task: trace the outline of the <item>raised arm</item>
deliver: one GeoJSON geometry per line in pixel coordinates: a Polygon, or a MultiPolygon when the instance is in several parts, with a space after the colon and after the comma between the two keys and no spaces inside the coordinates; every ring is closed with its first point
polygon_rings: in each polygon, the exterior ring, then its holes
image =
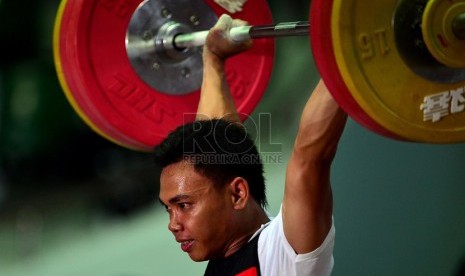
{"type": "Polygon", "coordinates": [[[330,167],[336,152],[337,146],[347,120],[347,116],[333,99],[323,82],[319,81],[303,111],[293,151],[287,168],[285,190],[282,208],[285,235],[290,244],[298,254],[311,252],[320,246],[330,229],[332,224],[333,203],[330,182],[330,167]]]}
{"type": "Polygon", "coordinates": [[[235,122],[241,122],[238,114],[226,80],[225,71],[225,60],[234,55],[251,47],[252,43],[251,39],[241,42],[233,41],[229,35],[229,30],[233,27],[247,24],[245,21],[234,19],[227,15],[222,15],[215,26],[211,29],[206,39],[203,51],[203,80],[201,90],[201,94],[196,117],[197,120],[204,119],[223,118],[235,122]]]}

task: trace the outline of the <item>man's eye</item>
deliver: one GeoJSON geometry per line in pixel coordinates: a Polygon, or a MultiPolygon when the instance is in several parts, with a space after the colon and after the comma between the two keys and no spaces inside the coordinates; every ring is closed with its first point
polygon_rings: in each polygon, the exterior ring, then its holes
{"type": "Polygon", "coordinates": [[[186,209],[190,207],[192,205],[189,203],[180,203],[178,204],[179,208],[184,209],[186,209]]]}

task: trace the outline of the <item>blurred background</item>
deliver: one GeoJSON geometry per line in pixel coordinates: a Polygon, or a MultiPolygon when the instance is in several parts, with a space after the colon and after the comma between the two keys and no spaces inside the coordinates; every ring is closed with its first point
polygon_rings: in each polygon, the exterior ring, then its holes
{"type": "MultiPolygon", "coordinates": [[[[206,263],[194,263],[182,252],[167,229],[168,217],[158,203],[158,168],[153,167],[149,154],[131,151],[115,145],[99,136],[83,123],[68,103],[57,80],[52,51],[52,32],[59,0],[32,0],[28,1],[0,0],[0,33],[2,48],[0,55],[0,275],[10,276],[29,275],[63,276],[94,275],[123,276],[166,275],[202,275],[206,263]]],[[[333,275],[464,275],[465,249],[465,144],[433,145],[399,142],[376,135],[349,120],[333,166],[332,179],[335,202],[334,216],[336,225],[335,267],[333,275]]],[[[270,162],[265,165],[271,214],[276,214],[282,197],[285,165],[304,103],[318,79],[307,37],[277,39],[275,65],[268,89],[252,117],[255,121],[261,113],[271,113],[270,139],[281,146],[282,163],[270,162]]],[[[308,20],[309,1],[268,1],[276,22],[308,20]]]]}

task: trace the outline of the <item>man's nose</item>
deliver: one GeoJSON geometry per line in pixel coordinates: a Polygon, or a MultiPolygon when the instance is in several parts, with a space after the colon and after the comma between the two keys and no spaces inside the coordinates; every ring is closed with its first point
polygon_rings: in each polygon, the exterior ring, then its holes
{"type": "Polygon", "coordinates": [[[181,230],[182,230],[182,225],[179,220],[177,216],[176,215],[172,215],[170,218],[169,224],[168,225],[168,229],[172,232],[177,232],[181,230]]]}

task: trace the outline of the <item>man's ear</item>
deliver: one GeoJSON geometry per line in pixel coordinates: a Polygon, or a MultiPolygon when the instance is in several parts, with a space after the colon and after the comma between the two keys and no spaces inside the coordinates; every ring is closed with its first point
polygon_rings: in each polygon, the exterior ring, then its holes
{"type": "Polygon", "coordinates": [[[231,193],[232,203],[234,207],[234,209],[244,209],[249,199],[249,186],[247,180],[241,177],[236,177],[230,182],[229,186],[231,193]]]}

